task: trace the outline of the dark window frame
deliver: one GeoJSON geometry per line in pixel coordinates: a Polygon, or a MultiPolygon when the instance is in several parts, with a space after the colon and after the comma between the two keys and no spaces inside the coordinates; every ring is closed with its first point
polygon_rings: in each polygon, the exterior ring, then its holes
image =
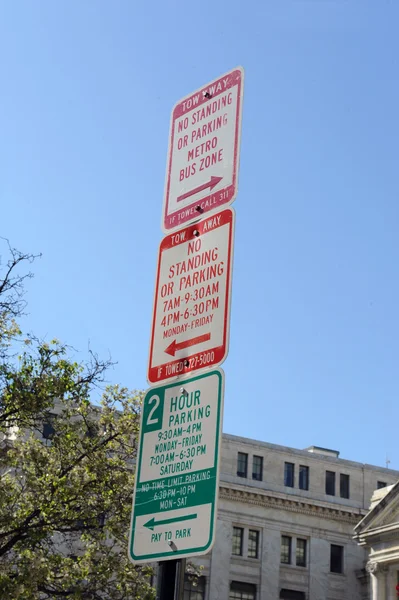
{"type": "Polygon", "coordinates": [[[195,585],[188,577],[186,573],[184,580],[184,585],[183,600],[197,600],[199,594],[201,594],[203,600],[204,600],[205,596],[206,586],[206,580],[205,576],[198,577],[195,585]]]}
{"type": "Polygon", "coordinates": [[[305,465],[299,465],[299,489],[307,491],[309,490],[309,467],[305,465]]]}
{"type": "Polygon", "coordinates": [[[340,473],[340,497],[342,498],[349,499],[350,497],[350,478],[349,474],[340,473]]]}
{"type": "Polygon", "coordinates": [[[263,457],[258,455],[253,455],[252,466],[252,479],[258,481],[262,481],[263,479],[263,457]],[[256,471],[255,468],[255,460],[256,458],[258,463],[256,466],[256,471]]]}
{"type": "Polygon", "coordinates": [[[247,478],[248,470],[248,453],[238,452],[237,459],[237,476],[240,477],[247,478]],[[245,466],[244,470],[241,469],[242,466],[245,466]]]}
{"type": "Polygon", "coordinates": [[[287,565],[291,564],[292,560],[292,537],[284,534],[281,537],[280,561],[281,564],[285,564],[287,565]],[[283,548],[286,548],[288,545],[288,552],[283,552],[283,548]],[[287,556],[287,560],[283,560],[283,556],[287,556]],[[288,544],[283,543],[283,540],[288,542],[288,544]]]}
{"type": "Polygon", "coordinates": [[[50,413],[50,412],[46,414],[45,419],[43,422],[42,434],[42,438],[45,440],[51,440],[54,436],[56,432],[56,431],[54,427],[54,422],[58,414],[54,413],[50,413]]]}
{"type": "Polygon", "coordinates": [[[237,556],[242,556],[243,554],[243,543],[244,531],[243,527],[233,526],[232,547],[232,555],[237,556]],[[238,536],[239,538],[239,550],[237,553],[236,549],[237,549],[236,543],[238,536]],[[239,535],[240,536],[236,535],[240,531],[239,535]]]}
{"type": "Polygon", "coordinates": [[[335,496],[336,494],[336,473],[332,471],[326,470],[325,475],[325,491],[326,495],[335,496]]]}
{"type": "Polygon", "coordinates": [[[284,486],[294,488],[295,480],[295,464],[290,462],[285,462],[284,465],[284,486]]]}
{"type": "Polygon", "coordinates": [[[296,566],[306,568],[307,564],[307,539],[303,538],[297,538],[296,541],[296,553],[295,562],[296,566]],[[297,542],[303,543],[303,548],[301,548],[301,552],[299,556],[298,549],[301,545],[297,542]]]}
{"type": "Polygon", "coordinates": [[[229,600],[256,600],[257,594],[257,587],[255,584],[245,583],[247,582],[232,581],[230,585],[229,596],[229,600]]]}
{"type": "Polygon", "coordinates": [[[330,573],[344,574],[344,546],[336,544],[331,544],[330,549],[330,573]],[[339,549],[339,551],[336,550],[339,549]]]}
{"type": "Polygon", "coordinates": [[[305,592],[301,591],[297,591],[289,589],[281,588],[279,596],[280,600],[306,600],[306,596],[305,592]]]}
{"type": "Polygon", "coordinates": [[[259,557],[259,544],[260,534],[259,530],[249,529],[248,534],[248,547],[247,554],[248,558],[258,559],[259,557]],[[255,539],[251,541],[251,534],[254,534],[255,539]],[[251,547],[251,543],[255,543],[253,551],[253,547],[251,547]]]}

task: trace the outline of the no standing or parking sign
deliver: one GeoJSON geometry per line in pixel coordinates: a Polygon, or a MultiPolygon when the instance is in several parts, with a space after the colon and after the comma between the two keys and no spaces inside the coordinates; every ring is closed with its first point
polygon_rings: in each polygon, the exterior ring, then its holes
{"type": "Polygon", "coordinates": [[[147,379],[151,383],[157,383],[195,371],[221,364],[227,356],[229,337],[230,303],[231,276],[234,230],[234,212],[232,208],[228,208],[165,237],[160,244],[157,270],[147,379]]]}
{"type": "Polygon", "coordinates": [[[237,185],[243,90],[243,69],[238,67],[179,101],[172,110],[167,166],[162,227],[165,232],[169,232],[201,218],[206,213],[219,210],[233,201],[237,193],[237,185]]]}

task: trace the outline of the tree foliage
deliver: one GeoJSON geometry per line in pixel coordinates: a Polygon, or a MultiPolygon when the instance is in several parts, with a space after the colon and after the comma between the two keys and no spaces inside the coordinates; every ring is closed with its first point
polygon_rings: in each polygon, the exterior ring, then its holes
{"type": "Polygon", "coordinates": [[[23,338],[16,321],[23,309],[23,283],[26,276],[18,274],[18,268],[35,257],[11,250],[10,259],[0,272],[0,595],[3,600],[27,600],[54,598],[123,600],[129,598],[153,599],[149,567],[136,567],[128,562],[127,548],[133,485],[133,473],[142,394],[117,386],[108,386],[103,391],[99,407],[90,403],[92,391],[103,385],[105,372],[111,363],[100,361],[94,354],[84,365],[69,358],[70,349],[56,340],[45,343],[30,336],[23,338]]]}

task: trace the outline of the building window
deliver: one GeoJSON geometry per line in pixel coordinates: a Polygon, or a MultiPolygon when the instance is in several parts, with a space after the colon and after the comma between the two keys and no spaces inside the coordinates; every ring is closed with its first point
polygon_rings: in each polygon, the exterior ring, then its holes
{"type": "Polygon", "coordinates": [[[252,478],[258,481],[262,481],[263,477],[263,457],[254,455],[253,458],[252,478]]]}
{"type": "Polygon", "coordinates": [[[292,543],[291,537],[283,535],[281,538],[281,563],[286,564],[290,564],[291,562],[291,541],[292,543]]]}
{"type": "Polygon", "coordinates": [[[85,434],[86,436],[87,437],[91,439],[95,438],[98,434],[98,428],[96,424],[92,422],[89,422],[87,425],[87,429],[85,434]]]}
{"type": "Polygon", "coordinates": [[[280,594],[279,596],[280,600],[306,600],[306,596],[305,592],[301,591],[297,591],[288,589],[281,589],[280,594]]]}
{"type": "Polygon", "coordinates": [[[258,557],[259,541],[259,531],[255,530],[249,530],[248,539],[248,557],[257,559],[258,557]]]}
{"type": "Polygon", "coordinates": [[[294,465],[293,463],[285,462],[284,471],[284,485],[288,487],[294,487],[294,465]]]}
{"type": "Polygon", "coordinates": [[[343,553],[344,549],[343,546],[331,544],[330,557],[330,571],[334,573],[343,573],[343,553]]]}
{"type": "Polygon", "coordinates": [[[306,567],[306,560],[307,540],[305,539],[297,538],[296,543],[296,566],[305,567],[306,567]]]}
{"type": "Polygon", "coordinates": [[[184,600],[204,600],[205,596],[205,577],[200,577],[195,581],[190,581],[186,574],[184,584],[184,597],[183,595],[184,600]]]}
{"type": "Polygon", "coordinates": [[[51,440],[55,433],[55,429],[53,425],[56,415],[52,413],[48,413],[46,417],[46,421],[43,424],[43,430],[42,435],[45,440],[51,440]]]}
{"type": "Polygon", "coordinates": [[[232,581],[230,588],[229,600],[256,600],[256,586],[252,584],[245,583],[234,581],[232,581]]]}
{"type": "Polygon", "coordinates": [[[299,465],[299,489],[305,490],[309,490],[309,467],[303,465],[299,465]]]}
{"type": "Polygon", "coordinates": [[[238,452],[237,467],[237,476],[247,478],[247,474],[248,454],[244,453],[238,452]]]}
{"type": "Polygon", "coordinates": [[[335,472],[327,471],[326,470],[326,475],[325,488],[326,494],[334,496],[335,494],[335,472]]]}
{"type": "Polygon", "coordinates": [[[243,538],[243,529],[238,527],[233,527],[233,533],[232,550],[232,554],[241,556],[242,554],[243,538]]]}
{"type": "Polygon", "coordinates": [[[382,481],[378,481],[377,484],[377,489],[381,489],[387,486],[387,483],[382,481]]]}
{"type": "Polygon", "coordinates": [[[340,497],[343,498],[347,498],[347,500],[350,496],[349,487],[349,475],[340,473],[340,497]]]}

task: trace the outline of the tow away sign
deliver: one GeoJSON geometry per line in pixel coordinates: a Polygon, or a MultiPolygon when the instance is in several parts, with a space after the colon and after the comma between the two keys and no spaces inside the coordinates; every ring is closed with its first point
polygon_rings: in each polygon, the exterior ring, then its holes
{"type": "Polygon", "coordinates": [[[147,378],[150,383],[156,383],[194,371],[221,364],[228,354],[232,260],[234,231],[234,210],[228,208],[201,221],[165,237],[160,244],[156,280],[149,359],[147,378]]]}
{"type": "Polygon", "coordinates": [[[205,213],[219,210],[233,201],[237,193],[237,184],[243,92],[243,70],[240,66],[179,101],[172,111],[169,141],[162,227],[166,233],[198,219],[205,213]]]}
{"type": "Polygon", "coordinates": [[[135,563],[178,558],[206,553],[211,549],[214,539],[217,508],[219,466],[224,390],[223,371],[218,369],[189,379],[183,379],[176,383],[152,388],[147,392],[143,403],[129,545],[129,557],[135,563]]]}

